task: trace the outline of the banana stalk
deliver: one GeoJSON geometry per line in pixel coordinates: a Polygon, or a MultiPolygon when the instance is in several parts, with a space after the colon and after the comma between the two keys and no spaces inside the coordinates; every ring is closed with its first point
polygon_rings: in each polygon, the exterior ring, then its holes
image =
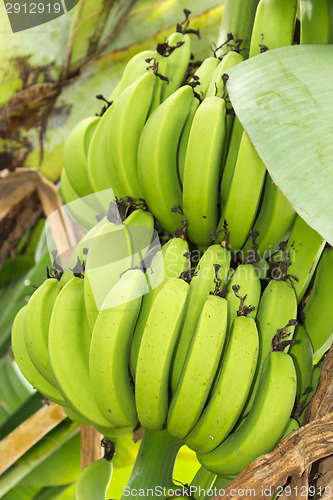
{"type": "Polygon", "coordinates": [[[144,434],[130,478],[122,496],[121,500],[129,500],[140,499],[143,493],[153,500],[159,498],[171,497],[178,488],[173,482],[172,478],[174,465],[180,448],[183,442],[177,438],[173,438],[164,430],[157,431],[144,429],[144,434]]]}

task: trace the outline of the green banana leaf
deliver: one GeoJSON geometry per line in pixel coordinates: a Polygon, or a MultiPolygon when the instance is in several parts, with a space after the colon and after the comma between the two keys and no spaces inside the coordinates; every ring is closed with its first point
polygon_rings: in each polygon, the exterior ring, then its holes
{"type": "Polygon", "coordinates": [[[66,419],[51,431],[20,458],[6,471],[2,475],[0,479],[0,498],[19,485],[24,478],[73,437],[79,433],[79,426],[66,419]]]}
{"type": "Polygon", "coordinates": [[[44,248],[40,257],[28,271],[25,267],[24,272],[20,273],[19,276],[8,283],[3,285],[4,294],[1,293],[1,284],[0,287],[0,291],[1,295],[0,300],[0,306],[2,313],[0,320],[0,356],[5,352],[9,345],[12,322],[16,314],[21,307],[26,304],[36,287],[37,287],[46,279],[46,266],[51,267],[51,262],[48,249],[44,248]]]}
{"type": "Polygon", "coordinates": [[[333,86],[333,45],[304,45],[302,46],[290,46],[266,52],[243,62],[229,70],[228,90],[230,99],[235,111],[254,146],[265,164],[273,180],[285,195],[297,213],[329,243],[333,245],[333,205],[332,201],[333,185],[333,86]]]}
{"type": "Polygon", "coordinates": [[[33,500],[37,494],[41,491],[41,488],[31,488],[17,487],[15,488],[14,488],[2,497],[1,496],[2,500],[33,500]]]}
{"type": "Polygon", "coordinates": [[[76,433],[70,440],[66,442],[57,450],[28,474],[19,484],[20,486],[31,487],[57,486],[70,484],[77,480],[80,473],[80,435],[76,433]]]}

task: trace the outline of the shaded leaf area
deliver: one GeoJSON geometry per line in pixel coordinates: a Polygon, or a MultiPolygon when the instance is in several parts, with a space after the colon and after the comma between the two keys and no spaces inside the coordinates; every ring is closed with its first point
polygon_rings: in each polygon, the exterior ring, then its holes
{"type": "Polygon", "coordinates": [[[304,498],[304,488],[308,487],[311,468],[317,469],[318,465],[326,470],[326,477],[327,483],[321,487],[329,485],[332,480],[332,470],[327,469],[331,462],[333,453],[333,349],[333,345],[325,357],[321,375],[316,391],[311,399],[304,415],[303,424],[298,430],[294,431],[281,441],[272,452],[261,456],[252,463],[224,488],[224,496],[216,496],[213,500],[219,500],[228,496],[239,499],[245,495],[233,495],[229,492],[251,490],[256,492],[255,499],[267,498],[266,490],[270,488],[272,493],[289,483],[294,495],[288,497],[295,499],[304,498]]]}
{"type": "Polygon", "coordinates": [[[9,432],[4,433],[3,425],[8,419],[11,421],[15,421],[14,416],[19,408],[30,399],[32,395],[35,391],[22,375],[13,359],[12,353],[10,351],[7,355],[0,358],[0,439],[9,432]]]}
{"type": "Polygon", "coordinates": [[[274,181],[299,215],[327,241],[333,245],[333,207],[332,203],[333,181],[332,163],[333,159],[333,91],[332,87],[333,71],[332,63],[333,53],[333,45],[288,46],[265,52],[242,63],[229,70],[228,90],[231,101],[237,115],[274,181]],[[314,72],[313,61],[317,61],[314,72]]]}

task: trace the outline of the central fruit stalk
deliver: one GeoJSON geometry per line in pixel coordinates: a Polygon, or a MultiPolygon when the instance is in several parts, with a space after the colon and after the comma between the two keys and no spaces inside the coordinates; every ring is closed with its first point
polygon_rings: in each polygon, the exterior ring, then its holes
{"type": "Polygon", "coordinates": [[[165,430],[155,431],[144,428],[144,433],[135,463],[128,483],[124,490],[121,500],[148,497],[153,500],[156,498],[162,499],[168,497],[172,494],[170,490],[174,491],[178,488],[173,482],[173,471],[175,462],[180,448],[183,444],[182,441],[171,436],[165,430]]]}

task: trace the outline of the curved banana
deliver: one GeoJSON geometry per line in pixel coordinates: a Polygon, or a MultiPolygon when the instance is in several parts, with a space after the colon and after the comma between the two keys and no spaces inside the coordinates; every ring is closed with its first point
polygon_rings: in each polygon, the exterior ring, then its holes
{"type": "Polygon", "coordinates": [[[226,71],[244,60],[242,56],[239,52],[232,50],[223,57],[213,73],[212,78],[209,85],[207,90],[206,97],[216,96],[221,97],[225,97],[226,95],[225,80],[224,82],[223,76],[226,72],[226,71]]]}
{"type": "Polygon", "coordinates": [[[147,284],[144,273],[138,269],[131,269],[124,273],[106,297],[101,310],[98,315],[93,331],[90,349],[89,363],[91,386],[99,408],[103,416],[114,426],[124,427],[136,425],[138,420],[133,390],[128,366],[130,345],[134,328],[140,309],[142,296],[146,291],[147,284]]]}
{"type": "Polygon", "coordinates": [[[153,244],[159,245],[158,237],[154,229],[154,218],[150,212],[139,208],[134,210],[123,222],[127,229],[130,242],[132,261],[132,267],[139,267],[141,268],[149,266],[149,253],[150,245],[153,244]]]}
{"type": "Polygon", "coordinates": [[[146,121],[153,97],[157,77],[151,69],[141,76],[125,89],[118,97],[113,105],[113,110],[108,122],[109,132],[108,142],[107,140],[109,168],[113,173],[116,185],[119,189],[119,193],[120,197],[129,196],[136,199],[143,198],[143,192],[140,185],[138,177],[137,156],[138,145],[142,130],[146,121]]]}
{"type": "Polygon", "coordinates": [[[143,129],[138,148],[138,164],[139,180],[143,189],[145,201],[160,225],[167,231],[171,233],[182,226],[182,218],[180,214],[170,211],[175,206],[181,207],[182,201],[182,194],[177,171],[177,153],[179,138],[187,117],[191,103],[195,99],[192,88],[187,85],[180,88],[168,97],[150,116],[143,129]]]}
{"type": "MultiPolygon", "coordinates": [[[[237,158],[226,201],[223,207],[219,223],[217,227],[217,231],[222,230],[226,222],[229,233],[228,242],[228,248],[235,252],[241,249],[247,238],[256,216],[266,172],[265,166],[255,149],[245,131],[244,130],[240,143],[237,158]]],[[[215,242],[220,242],[223,236],[223,232],[217,235],[215,242]]]]}
{"type": "Polygon", "coordinates": [[[183,199],[182,204],[187,223],[186,229],[189,240],[199,246],[209,246],[212,242],[212,234],[215,230],[218,220],[218,185],[220,177],[222,158],[222,151],[225,138],[225,100],[219,97],[214,96],[205,98],[198,108],[194,116],[188,140],[185,157],[183,185],[183,199]],[[199,204],[198,199],[199,192],[201,195],[199,204]]]}
{"type": "Polygon", "coordinates": [[[134,333],[131,345],[130,358],[130,371],[135,379],[138,354],[144,330],[151,307],[158,293],[166,281],[170,279],[177,278],[188,268],[188,260],[186,256],[189,251],[187,242],[181,238],[173,238],[166,243],[162,248],[154,257],[150,266],[146,271],[146,276],[150,290],[143,298],[139,317],[135,327],[134,333]]]}
{"type": "MultiPolygon", "coordinates": [[[[228,99],[228,94],[226,84],[228,78],[227,71],[244,60],[243,56],[238,52],[234,50],[230,50],[222,59],[215,71],[207,91],[206,97],[215,96],[222,97],[226,102],[225,131],[225,136],[222,149],[221,172],[223,169],[228,151],[230,139],[234,121],[234,114],[230,110],[230,106],[227,105],[228,99]]],[[[221,175],[218,181],[221,182],[221,175]]]]}
{"type": "Polygon", "coordinates": [[[85,305],[90,327],[92,329],[105,298],[112,287],[116,284],[120,277],[121,273],[132,267],[132,254],[131,243],[127,226],[123,224],[118,219],[113,222],[108,221],[101,226],[95,234],[89,249],[86,261],[85,270],[84,289],[85,305]]]}
{"type": "Polygon", "coordinates": [[[211,390],[209,399],[197,423],[184,440],[187,446],[199,453],[206,453],[217,447],[230,433],[240,415],[249,393],[257,362],[259,339],[255,319],[244,316],[239,316],[234,319],[231,330],[230,339],[223,362],[219,368],[219,372],[211,390]]]}
{"type": "Polygon", "coordinates": [[[147,70],[152,64],[153,60],[158,58],[159,63],[162,58],[159,55],[156,50],[143,50],[131,57],[124,69],[122,75],[117,92],[117,97],[138,78],[145,74],[147,70]]]}
{"type": "Polygon", "coordinates": [[[56,300],[52,312],[49,331],[49,342],[48,346],[50,365],[61,392],[69,403],[70,408],[86,420],[96,425],[110,427],[109,423],[101,414],[95,401],[90,381],[89,370],[89,352],[91,340],[91,334],[85,310],[83,289],[84,285],[83,279],[75,277],[63,287],[56,300]]]}
{"type": "Polygon", "coordinates": [[[242,417],[248,413],[254,401],[266,357],[273,348],[273,341],[275,348],[280,341],[285,342],[293,337],[296,322],[297,312],[297,305],[295,293],[290,285],[284,281],[271,280],[268,284],[261,296],[257,313],[256,320],[259,336],[259,340],[258,361],[249,397],[242,411],[242,417]]]}
{"type": "Polygon", "coordinates": [[[107,490],[112,477],[113,467],[112,462],[103,457],[89,464],[81,473],[75,484],[74,491],[74,500],[106,500],[107,490]]]}
{"type": "Polygon", "coordinates": [[[72,185],[69,181],[67,174],[65,169],[63,168],[60,175],[60,186],[59,193],[63,200],[64,200],[65,204],[69,204],[71,202],[76,200],[80,197],[72,185]]]}
{"type": "Polygon", "coordinates": [[[32,361],[37,369],[46,380],[52,385],[56,386],[56,381],[51,370],[48,357],[48,342],[50,319],[54,304],[62,288],[61,282],[54,278],[48,278],[42,284],[33,294],[30,298],[27,307],[25,322],[25,341],[27,350],[32,361]]]}
{"type": "MultiPolygon", "coordinates": [[[[98,193],[108,189],[113,191],[113,198],[121,198],[121,190],[117,183],[114,170],[110,168],[108,143],[112,132],[110,126],[110,122],[114,108],[114,103],[112,103],[106,110],[101,117],[97,125],[90,142],[87,158],[87,171],[90,184],[98,199],[103,207],[103,197],[98,193]]],[[[112,202],[111,198],[108,202],[112,202]]]]}
{"type": "Polygon", "coordinates": [[[326,0],[300,0],[300,44],[325,44],[329,43],[330,33],[329,10],[329,2],[326,0]]]}
{"type": "Polygon", "coordinates": [[[25,320],[27,309],[27,305],[21,308],[16,315],[12,326],[11,341],[12,348],[15,360],[19,368],[23,375],[30,383],[35,388],[48,399],[66,407],[68,404],[60,393],[59,390],[49,383],[40,373],[36,368],[31,359],[27,350],[25,342],[25,320]]]}
{"type": "Polygon", "coordinates": [[[305,319],[304,322],[304,327],[311,341],[313,348],[313,355],[315,361],[317,359],[329,349],[333,341],[333,314],[331,306],[332,294],[333,264],[333,251],[332,247],[326,247],[318,264],[312,289],[303,311],[305,319]]]}
{"type": "MultiPolygon", "coordinates": [[[[213,56],[205,59],[191,78],[188,83],[193,86],[195,92],[200,97],[200,101],[204,99],[214,71],[219,63],[219,59],[213,56]]],[[[186,121],[179,140],[177,160],[178,164],[178,174],[181,185],[183,185],[184,169],[185,155],[189,136],[193,119],[200,102],[198,98],[192,101],[186,121]]]]}
{"type": "MultiPolygon", "coordinates": [[[[261,203],[257,217],[252,228],[252,233],[258,233],[255,239],[256,248],[256,252],[261,259],[267,258],[278,250],[280,241],[281,242],[287,238],[297,215],[293,208],[280,190],[273,182],[269,174],[267,172],[261,203]]],[[[251,250],[253,243],[252,236],[249,237],[242,249],[242,253],[246,253],[251,250]]]]}
{"type": "Polygon", "coordinates": [[[175,278],[166,281],[156,296],[150,311],[143,334],[138,356],[135,380],[135,401],[140,424],[149,429],[162,429],[166,421],[169,404],[169,380],[172,358],[184,313],[186,298],[189,286],[184,280],[175,278]]]}
{"type": "Polygon", "coordinates": [[[173,436],[183,439],[192,429],[198,420],[207,400],[219,363],[224,343],[227,323],[227,303],[225,299],[215,295],[208,295],[201,312],[191,341],[178,384],[170,403],[168,412],[166,429],[173,436]]]}
{"type": "Polygon", "coordinates": [[[283,252],[279,252],[277,256],[273,256],[273,261],[280,262],[279,267],[273,271],[273,276],[278,279],[285,278],[289,276],[297,298],[297,302],[300,303],[306,291],[314,273],[319,260],[323,252],[326,243],[322,236],[309,226],[301,217],[297,215],[283,252]]]}
{"type": "Polygon", "coordinates": [[[178,339],[176,347],[172,369],[171,382],[171,387],[173,393],[175,391],[181,374],[195,327],[205,302],[209,294],[217,290],[223,290],[228,275],[230,264],[230,253],[219,245],[211,245],[203,254],[197,266],[196,272],[190,282],[189,291],[186,302],[183,323],[181,327],[181,334],[178,339]]]}
{"type": "Polygon", "coordinates": [[[191,56],[191,40],[189,35],[178,32],[173,32],[166,40],[167,47],[165,56],[167,60],[166,76],[168,79],[168,83],[163,86],[161,94],[161,103],[165,100],[180,87],[184,80],[191,56]]]}
{"type": "Polygon", "coordinates": [[[297,0],[260,0],[257,7],[251,36],[249,57],[253,57],[265,51],[285,46],[292,45],[294,37],[297,7],[297,0]]]}
{"type": "Polygon", "coordinates": [[[306,391],[311,385],[313,370],[313,348],[309,337],[305,329],[301,325],[297,325],[293,337],[294,343],[290,347],[288,352],[293,359],[297,376],[297,394],[299,397],[305,394],[306,391]]]}
{"type": "Polygon", "coordinates": [[[220,187],[220,195],[221,207],[223,207],[227,200],[234,171],[237,159],[240,144],[243,132],[243,128],[237,116],[235,116],[230,134],[230,137],[228,141],[228,148],[226,148],[226,157],[222,174],[221,182],[220,187]]]}
{"type": "Polygon", "coordinates": [[[295,430],[297,430],[300,426],[299,422],[294,418],[291,417],[288,422],[288,423],[280,440],[280,441],[286,437],[288,435],[295,430]]]}
{"type": "Polygon", "coordinates": [[[92,190],[87,173],[87,156],[90,142],[93,134],[99,122],[100,118],[99,116],[93,116],[81,120],[70,132],[64,144],[64,169],[70,183],[75,189],[78,195],[81,197],[91,194],[92,190]]]}
{"type": "Polygon", "coordinates": [[[272,351],[266,359],[256,397],[250,413],[242,425],[225,439],[219,446],[209,453],[197,454],[198,461],[210,471],[227,477],[237,475],[257,457],[272,450],[282,437],[289,421],[295,400],[296,392],[296,373],[292,358],[284,352],[272,351]]]}
{"type": "Polygon", "coordinates": [[[258,306],[261,294],[261,286],[258,271],[250,264],[240,264],[235,270],[228,281],[227,286],[228,291],[225,297],[228,303],[228,330],[229,330],[235,318],[240,315],[245,315],[251,318],[256,318],[258,306]]]}
{"type": "Polygon", "coordinates": [[[216,478],[216,475],[205,469],[202,465],[197,471],[189,486],[189,493],[190,497],[196,500],[204,500],[205,496],[205,492],[209,490],[213,485],[216,478]]]}

